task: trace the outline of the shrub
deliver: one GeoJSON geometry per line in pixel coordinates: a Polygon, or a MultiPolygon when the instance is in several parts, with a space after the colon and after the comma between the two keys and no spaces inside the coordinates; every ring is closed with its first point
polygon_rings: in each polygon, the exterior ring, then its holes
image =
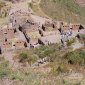
{"type": "Polygon", "coordinates": [[[79,50],[75,50],[77,51],[68,52],[64,55],[64,59],[68,59],[67,60],[72,62],[74,64],[80,64],[80,65],[85,63],[85,56],[83,55],[85,55],[84,51],[80,50],[82,51],[79,50]]]}
{"type": "Polygon", "coordinates": [[[19,54],[20,62],[23,62],[27,60],[28,59],[28,55],[25,53],[21,53],[19,54]]]}
{"type": "Polygon", "coordinates": [[[24,51],[18,55],[20,56],[18,57],[17,57],[21,63],[27,64],[25,63],[28,63],[31,67],[31,64],[37,61],[37,57],[36,54],[34,54],[32,49],[28,50],[30,51],[24,51]]]}
{"type": "Polygon", "coordinates": [[[66,41],[68,47],[69,46],[71,46],[74,42],[75,44],[76,39],[75,38],[71,38],[71,39],[66,41]]]}
{"type": "Polygon", "coordinates": [[[55,46],[57,45],[51,45],[49,46],[42,46],[38,48],[35,49],[34,53],[38,55],[40,58],[49,57],[53,56],[53,55],[56,51],[58,48],[57,46],[59,45],[55,46]]]}

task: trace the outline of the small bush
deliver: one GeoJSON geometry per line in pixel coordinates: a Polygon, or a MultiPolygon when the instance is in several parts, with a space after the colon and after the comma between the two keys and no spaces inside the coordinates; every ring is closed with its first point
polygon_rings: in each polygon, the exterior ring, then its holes
{"type": "Polygon", "coordinates": [[[20,53],[18,57],[17,57],[21,63],[22,63],[26,64],[27,62],[31,67],[31,64],[36,62],[38,58],[37,59],[37,55],[33,53],[33,50],[28,50],[30,51],[23,51],[23,53],[20,53]]]}
{"type": "Polygon", "coordinates": [[[68,59],[67,60],[72,62],[74,64],[81,64],[79,65],[85,64],[85,50],[84,49],[82,50],[78,50],[70,52],[68,52],[64,55],[64,59],[68,59]]]}
{"type": "Polygon", "coordinates": [[[66,41],[68,47],[69,46],[71,46],[74,42],[75,44],[76,39],[75,38],[71,38],[71,39],[66,41]]]}
{"type": "Polygon", "coordinates": [[[28,59],[28,55],[25,53],[20,53],[19,58],[20,58],[20,62],[23,62],[27,60],[28,59]]]}

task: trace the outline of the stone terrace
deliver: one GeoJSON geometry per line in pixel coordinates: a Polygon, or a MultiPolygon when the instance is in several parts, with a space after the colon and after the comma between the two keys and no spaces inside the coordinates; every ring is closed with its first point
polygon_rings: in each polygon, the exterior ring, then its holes
{"type": "Polygon", "coordinates": [[[2,53],[9,50],[19,49],[27,47],[26,43],[27,42],[21,39],[19,34],[16,29],[12,28],[8,27],[10,26],[5,26],[5,28],[3,27],[0,31],[0,48],[2,53]]]}

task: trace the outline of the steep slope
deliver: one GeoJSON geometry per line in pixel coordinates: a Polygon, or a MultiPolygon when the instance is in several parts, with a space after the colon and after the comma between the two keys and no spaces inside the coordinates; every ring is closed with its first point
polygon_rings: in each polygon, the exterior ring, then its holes
{"type": "Polygon", "coordinates": [[[71,22],[74,22],[85,23],[84,20],[85,22],[85,7],[81,7],[78,3],[77,4],[75,0],[41,0],[40,6],[43,11],[49,16],[55,19],[60,20],[71,22]]]}

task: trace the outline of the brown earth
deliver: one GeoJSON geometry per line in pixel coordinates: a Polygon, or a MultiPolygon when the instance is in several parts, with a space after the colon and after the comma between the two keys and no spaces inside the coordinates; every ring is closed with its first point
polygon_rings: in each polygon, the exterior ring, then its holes
{"type": "Polygon", "coordinates": [[[77,2],[80,6],[85,7],[85,0],[74,0],[77,1],[77,2]]]}

